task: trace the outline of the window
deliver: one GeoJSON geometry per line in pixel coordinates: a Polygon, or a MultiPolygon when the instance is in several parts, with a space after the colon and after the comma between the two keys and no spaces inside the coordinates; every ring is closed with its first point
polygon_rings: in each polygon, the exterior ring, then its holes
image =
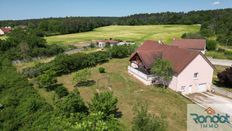
{"type": "Polygon", "coordinates": [[[181,91],[185,91],[185,86],[181,86],[181,91]]]}
{"type": "Polygon", "coordinates": [[[194,73],[194,79],[197,79],[198,75],[198,73],[194,73]]]}

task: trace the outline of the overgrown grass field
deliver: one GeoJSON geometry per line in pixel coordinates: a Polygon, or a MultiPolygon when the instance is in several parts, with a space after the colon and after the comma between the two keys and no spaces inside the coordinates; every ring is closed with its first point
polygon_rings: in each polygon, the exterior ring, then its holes
{"type": "MultiPolygon", "coordinates": [[[[83,97],[86,102],[90,101],[94,94],[98,91],[108,91],[112,90],[114,94],[119,100],[118,105],[119,109],[122,113],[120,120],[124,125],[126,130],[130,130],[131,128],[132,121],[134,114],[133,110],[133,106],[138,102],[146,102],[149,106],[149,112],[155,115],[160,115],[164,116],[168,123],[168,131],[186,131],[186,124],[187,104],[191,102],[182,96],[175,92],[169,89],[162,89],[158,87],[146,86],[130,75],[129,75],[127,71],[127,67],[129,63],[127,58],[124,59],[113,59],[106,63],[90,69],[92,73],[90,79],[91,79],[97,82],[93,86],[81,87],[78,88],[82,97],[83,97]],[[98,70],[99,67],[103,67],[106,69],[106,73],[99,73],[98,70]]],[[[72,81],[72,74],[64,75],[58,78],[58,83],[63,83],[66,88],[70,91],[78,87],[74,87],[74,83],[72,81]]]]}
{"type": "Polygon", "coordinates": [[[177,38],[181,37],[182,34],[188,32],[198,32],[200,28],[200,25],[145,25],[141,26],[108,26],[94,29],[93,31],[89,32],[78,33],[63,35],[52,36],[46,37],[47,42],[50,44],[74,44],[80,42],[95,40],[104,39],[110,39],[108,38],[118,39],[137,42],[138,43],[143,42],[143,41],[148,39],[153,40],[161,40],[167,43],[171,42],[171,41],[174,37],[177,38]]]}

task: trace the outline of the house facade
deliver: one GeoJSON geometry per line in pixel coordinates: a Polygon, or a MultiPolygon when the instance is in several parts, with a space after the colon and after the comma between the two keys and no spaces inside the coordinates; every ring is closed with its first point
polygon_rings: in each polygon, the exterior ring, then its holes
{"type": "Polygon", "coordinates": [[[199,92],[204,92],[211,89],[212,80],[214,67],[206,57],[199,51],[193,51],[181,48],[174,46],[162,45],[157,42],[153,41],[145,41],[144,44],[139,47],[131,56],[130,60],[130,64],[128,67],[128,72],[146,85],[150,85],[156,83],[157,76],[150,73],[150,70],[156,58],[161,58],[167,60],[171,62],[174,73],[172,80],[168,83],[168,87],[175,91],[180,92],[184,94],[187,94],[199,92]]]}
{"type": "Polygon", "coordinates": [[[206,40],[204,39],[174,39],[172,43],[173,46],[178,46],[176,47],[187,49],[197,51],[201,51],[204,55],[206,51],[206,40]]]}

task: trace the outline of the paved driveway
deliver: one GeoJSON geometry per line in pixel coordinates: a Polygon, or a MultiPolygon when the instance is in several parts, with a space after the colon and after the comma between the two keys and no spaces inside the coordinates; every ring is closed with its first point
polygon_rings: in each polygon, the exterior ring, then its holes
{"type": "Polygon", "coordinates": [[[232,99],[218,95],[207,92],[203,93],[198,93],[187,95],[187,97],[188,97],[198,104],[202,106],[207,108],[208,106],[208,104],[214,104],[209,106],[213,107],[212,108],[220,112],[230,114],[228,115],[232,116],[232,99]],[[226,104],[226,107],[224,108],[220,105],[218,104],[226,104]]]}
{"type": "Polygon", "coordinates": [[[208,56],[209,61],[214,65],[228,66],[231,66],[232,64],[232,60],[220,59],[216,59],[209,57],[208,56]]]}

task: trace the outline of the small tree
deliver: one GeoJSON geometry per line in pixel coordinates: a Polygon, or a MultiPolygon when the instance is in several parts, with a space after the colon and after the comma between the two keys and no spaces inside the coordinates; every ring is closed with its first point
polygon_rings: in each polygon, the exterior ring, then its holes
{"type": "Polygon", "coordinates": [[[91,71],[90,70],[86,68],[87,69],[83,69],[77,72],[73,75],[73,81],[78,84],[84,82],[88,81],[88,80],[91,75],[91,71]]]}
{"type": "Polygon", "coordinates": [[[118,101],[116,97],[114,97],[112,93],[108,92],[102,92],[104,93],[99,93],[95,94],[93,98],[89,104],[89,108],[91,112],[100,112],[104,113],[104,118],[106,118],[112,115],[114,116],[116,113],[118,109],[117,107],[117,103],[118,101]]]}
{"type": "Polygon", "coordinates": [[[101,67],[98,68],[99,72],[100,73],[105,73],[105,68],[101,67]]]}
{"type": "Polygon", "coordinates": [[[167,86],[169,81],[172,79],[173,73],[172,66],[170,62],[166,60],[159,58],[155,59],[155,60],[151,69],[151,73],[154,74],[159,77],[159,79],[165,87],[166,86],[167,86]]]}
{"type": "Polygon", "coordinates": [[[219,83],[223,85],[228,86],[228,87],[232,85],[232,67],[230,67],[221,72],[217,74],[219,81],[219,83]]]}
{"type": "Polygon", "coordinates": [[[166,129],[166,121],[163,120],[163,118],[158,116],[154,116],[148,113],[148,108],[147,104],[145,104],[141,102],[142,103],[137,104],[134,108],[135,112],[135,117],[133,119],[132,126],[132,130],[135,131],[165,131],[166,129]]]}
{"type": "Polygon", "coordinates": [[[49,91],[53,90],[55,85],[56,85],[57,79],[55,77],[55,72],[51,70],[46,71],[45,73],[38,76],[37,79],[39,87],[42,88],[44,87],[45,88],[49,91]]]}
{"type": "Polygon", "coordinates": [[[206,46],[207,50],[216,50],[217,46],[218,42],[217,44],[217,41],[213,40],[208,40],[206,46]]]}
{"type": "Polygon", "coordinates": [[[83,100],[80,95],[80,93],[76,90],[72,92],[66,96],[62,99],[60,99],[57,103],[58,111],[59,109],[60,113],[65,114],[63,115],[69,116],[73,113],[85,113],[83,114],[87,113],[88,109],[85,105],[84,101],[83,100]]]}
{"type": "Polygon", "coordinates": [[[57,87],[56,87],[55,91],[59,97],[63,97],[68,95],[68,90],[62,85],[57,87]]]}

